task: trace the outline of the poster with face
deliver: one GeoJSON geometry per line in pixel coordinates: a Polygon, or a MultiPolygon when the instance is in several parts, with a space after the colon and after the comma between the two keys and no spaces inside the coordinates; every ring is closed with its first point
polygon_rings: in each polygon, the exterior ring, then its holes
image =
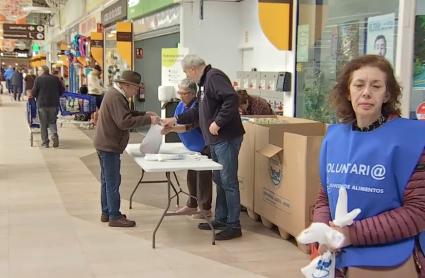
{"type": "Polygon", "coordinates": [[[395,14],[391,12],[391,14],[369,17],[367,21],[367,47],[366,54],[374,54],[383,56],[392,64],[394,64],[394,44],[395,22],[395,14]]]}

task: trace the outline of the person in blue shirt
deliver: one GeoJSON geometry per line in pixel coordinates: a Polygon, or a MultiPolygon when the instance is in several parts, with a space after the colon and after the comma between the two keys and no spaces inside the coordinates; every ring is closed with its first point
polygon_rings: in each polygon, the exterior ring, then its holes
{"type": "MultiPolygon", "coordinates": [[[[190,196],[196,196],[198,200],[189,197],[185,206],[177,210],[177,213],[192,215],[196,212],[198,207],[201,213],[210,217],[211,215],[212,191],[212,171],[200,171],[200,192],[197,192],[197,186],[196,171],[188,170],[187,177],[187,183],[190,196]]],[[[175,126],[163,128],[163,133],[176,132],[187,149],[192,151],[199,152],[204,155],[210,156],[209,148],[206,145],[200,128],[189,125],[177,125],[175,126]]],[[[181,81],[178,87],[178,93],[181,98],[181,102],[177,105],[174,116],[177,116],[198,105],[198,102],[196,98],[197,88],[196,83],[186,78],[181,81]]],[[[199,218],[199,214],[194,214],[193,218],[199,218]]]]}
{"type": "Polygon", "coordinates": [[[9,94],[13,94],[13,88],[11,80],[13,75],[15,71],[15,69],[11,67],[10,65],[6,71],[5,70],[4,77],[6,81],[6,86],[9,92],[9,94]]]}

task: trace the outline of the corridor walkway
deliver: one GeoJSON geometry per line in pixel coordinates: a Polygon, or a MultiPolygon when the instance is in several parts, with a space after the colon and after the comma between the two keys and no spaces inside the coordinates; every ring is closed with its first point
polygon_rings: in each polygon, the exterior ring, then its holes
{"type": "MultiPolygon", "coordinates": [[[[0,95],[0,278],[51,278],[76,278],[97,277],[101,278],[140,277],[179,277],[183,278],[198,277],[206,278],[230,277],[234,278],[275,277],[301,277],[299,268],[308,263],[308,256],[300,252],[293,243],[281,239],[276,232],[264,228],[261,223],[252,221],[243,213],[243,238],[219,243],[215,247],[209,244],[210,233],[196,229],[197,222],[185,216],[166,218],[157,235],[157,250],[151,249],[151,234],[162,211],[166,189],[164,185],[150,185],[137,193],[134,209],[129,212],[127,200],[131,189],[138,179],[141,172],[128,156],[123,156],[122,208],[129,218],[136,220],[137,226],[131,229],[111,228],[100,222],[98,169],[96,156],[91,139],[94,131],[85,131],[73,126],[65,126],[59,130],[60,147],[46,149],[38,147],[40,143],[39,135],[36,135],[35,146],[30,148],[28,128],[25,119],[25,102],[11,102],[8,95],[0,95]]],[[[135,133],[132,140],[141,140],[135,133]]],[[[184,173],[181,178],[184,185],[184,173]]]]}

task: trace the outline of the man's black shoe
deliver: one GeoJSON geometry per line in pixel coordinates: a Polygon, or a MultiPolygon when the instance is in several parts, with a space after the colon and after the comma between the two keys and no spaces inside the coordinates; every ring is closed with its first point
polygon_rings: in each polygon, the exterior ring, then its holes
{"type": "MultiPolygon", "coordinates": [[[[226,228],[226,224],[220,222],[212,221],[212,226],[217,230],[224,230],[226,228]]],[[[198,226],[199,229],[204,230],[211,230],[211,229],[208,223],[200,223],[198,226]]]]}
{"type": "Polygon", "coordinates": [[[242,235],[241,229],[234,228],[230,228],[230,227],[216,234],[215,235],[215,240],[229,240],[235,238],[241,237],[242,235]]]}

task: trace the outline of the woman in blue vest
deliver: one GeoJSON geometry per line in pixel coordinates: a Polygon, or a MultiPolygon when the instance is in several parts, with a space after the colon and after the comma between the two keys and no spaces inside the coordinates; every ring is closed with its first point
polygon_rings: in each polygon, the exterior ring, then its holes
{"type": "MultiPolygon", "coordinates": [[[[193,214],[199,209],[204,215],[211,216],[212,190],[212,171],[200,171],[200,192],[197,192],[197,186],[196,171],[188,170],[187,177],[187,182],[189,194],[192,196],[197,196],[198,201],[193,198],[189,198],[186,205],[178,210],[177,213],[192,215],[193,214]]],[[[166,134],[170,132],[177,132],[181,140],[185,147],[192,151],[199,152],[204,155],[210,155],[208,146],[206,146],[202,133],[199,127],[194,127],[190,125],[179,125],[171,127],[164,128],[163,133],[166,134]]],[[[196,83],[187,78],[180,81],[178,93],[181,98],[181,102],[177,105],[174,116],[177,116],[192,108],[198,104],[196,97],[197,89],[196,83]]],[[[192,216],[195,219],[201,219],[199,213],[192,216]]]]}
{"type": "MultiPolygon", "coordinates": [[[[338,253],[336,263],[337,277],[424,277],[425,220],[425,122],[404,119],[400,118],[399,100],[401,95],[401,87],[397,82],[391,65],[385,58],[375,55],[366,55],[353,60],[345,66],[331,94],[331,103],[335,109],[340,123],[330,126],[322,145],[320,160],[320,172],[322,187],[314,212],[314,222],[324,222],[345,235],[345,241],[338,253]],[[348,211],[357,208],[361,208],[361,213],[349,227],[337,228],[332,224],[335,214],[338,190],[341,186],[346,187],[348,194],[348,211]]],[[[328,246],[319,246],[319,253],[326,251],[328,246]]]]}

